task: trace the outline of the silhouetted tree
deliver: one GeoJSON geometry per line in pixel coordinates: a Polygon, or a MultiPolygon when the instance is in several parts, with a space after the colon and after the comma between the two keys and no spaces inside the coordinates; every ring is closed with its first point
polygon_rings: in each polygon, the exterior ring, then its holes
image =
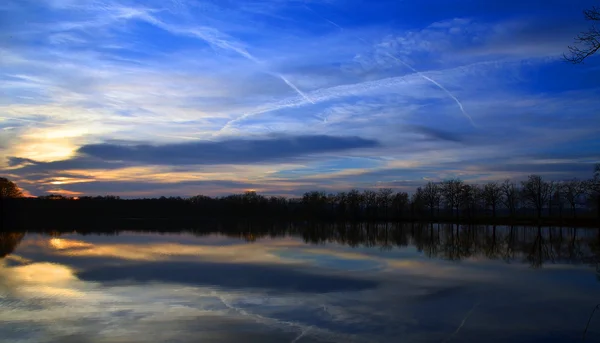
{"type": "Polygon", "coordinates": [[[562,196],[569,205],[570,206],[573,218],[576,218],[576,209],[577,205],[581,198],[586,192],[586,187],[585,183],[580,180],[576,179],[572,179],[567,181],[566,181],[561,184],[561,190],[562,196]]]}
{"type": "Polygon", "coordinates": [[[377,207],[377,194],[375,191],[369,190],[365,190],[362,195],[365,203],[366,209],[365,207],[367,218],[370,219],[374,219],[377,207]]]}
{"type": "Polygon", "coordinates": [[[10,214],[10,210],[6,209],[6,202],[10,199],[19,198],[23,196],[23,194],[19,187],[15,183],[11,181],[6,178],[0,178],[0,229],[4,229],[5,218],[7,214],[10,214]]]}
{"type": "MultiPolygon", "coordinates": [[[[60,194],[47,194],[49,195],[39,196],[38,199],[43,200],[68,200],[71,198],[62,195],[60,194]]],[[[97,199],[102,197],[96,197],[96,200],[99,200],[97,199]]]]}
{"type": "Polygon", "coordinates": [[[337,209],[337,213],[339,218],[345,218],[346,216],[347,209],[348,205],[348,198],[346,192],[340,192],[336,194],[336,201],[338,205],[337,209]]]}
{"type": "Polygon", "coordinates": [[[596,53],[600,48],[600,28],[596,26],[598,21],[600,21],[600,7],[595,7],[582,11],[586,20],[591,22],[591,27],[586,31],[580,33],[575,39],[575,45],[568,47],[569,53],[568,55],[564,55],[564,59],[575,64],[582,63],[587,58],[596,53]]]}
{"type": "Polygon", "coordinates": [[[452,216],[453,216],[455,212],[458,217],[461,203],[461,193],[463,185],[464,185],[462,181],[458,179],[450,179],[442,182],[441,187],[441,192],[446,203],[449,209],[452,216]]]}
{"type": "Polygon", "coordinates": [[[492,215],[495,219],[496,215],[496,209],[501,200],[502,194],[502,190],[498,183],[494,182],[490,182],[485,184],[481,194],[483,198],[484,202],[486,208],[492,208],[492,215]]]}
{"type": "Polygon", "coordinates": [[[384,219],[389,219],[389,208],[392,202],[392,200],[393,190],[389,188],[381,188],[383,189],[379,189],[378,196],[378,205],[381,211],[382,208],[384,213],[380,213],[380,218],[383,216],[384,219]]]}
{"type": "Polygon", "coordinates": [[[349,209],[351,214],[351,219],[356,219],[360,218],[361,211],[363,200],[363,196],[358,190],[354,189],[350,190],[347,195],[349,209]]]}
{"type": "Polygon", "coordinates": [[[336,210],[336,208],[338,205],[338,198],[336,194],[331,193],[327,195],[326,201],[328,205],[329,208],[329,212],[331,215],[335,214],[336,210]]]}
{"type": "Polygon", "coordinates": [[[516,212],[518,200],[520,196],[519,191],[516,184],[510,180],[507,179],[502,183],[501,188],[502,195],[501,199],[508,211],[511,217],[514,218],[516,212]]]}
{"type": "Polygon", "coordinates": [[[559,185],[557,182],[553,181],[546,181],[546,182],[548,189],[549,194],[548,199],[548,216],[551,217],[552,215],[554,206],[556,205],[555,200],[557,201],[561,201],[559,192],[557,195],[557,193],[559,190],[559,185]]]}
{"type": "Polygon", "coordinates": [[[594,170],[593,178],[587,182],[587,187],[589,195],[595,202],[596,209],[597,213],[597,218],[600,219],[600,163],[595,165],[594,170]]]}
{"type": "Polygon", "coordinates": [[[411,200],[411,214],[412,218],[418,218],[421,216],[424,209],[426,205],[425,204],[423,189],[421,187],[417,187],[417,188],[414,194],[412,195],[411,200]]]}
{"type": "Polygon", "coordinates": [[[399,192],[394,195],[392,202],[392,205],[396,214],[396,218],[402,218],[409,203],[409,195],[405,192],[399,192]]]}
{"type": "Polygon", "coordinates": [[[562,221],[563,217],[563,210],[567,201],[564,192],[564,182],[555,182],[554,185],[552,192],[551,199],[552,197],[551,205],[555,206],[558,210],[559,214],[559,217],[562,221]]]}
{"type": "Polygon", "coordinates": [[[213,199],[209,197],[204,195],[197,195],[189,198],[189,201],[193,203],[193,204],[202,205],[209,203],[209,202],[213,199]]]}
{"type": "Polygon", "coordinates": [[[440,187],[436,184],[430,181],[429,181],[422,190],[423,190],[423,200],[429,211],[430,219],[435,217],[434,211],[439,209],[440,204],[441,200],[441,194],[440,187]]]}
{"type": "Polygon", "coordinates": [[[0,198],[16,198],[21,197],[24,195],[23,194],[19,187],[13,182],[5,178],[0,178],[0,198]]]}
{"type": "Polygon", "coordinates": [[[480,197],[480,191],[478,185],[473,185],[463,184],[460,189],[459,202],[462,208],[463,212],[468,218],[472,218],[477,211],[477,204],[480,197]]]}
{"type": "Polygon", "coordinates": [[[322,216],[323,212],[327,206],[327,197],[325,193],[318,191],[308,192],[304,193],[302,200],[303,205],[304,205],[307,212],[307,216],[311,217],[311,219],[318,219],[322,216]]]}
{"type": "Polygon", "coordinates": [[[551,194],[551,188],[549,184],[543,180],[541,176],[537,175],[530,175],[527,181],[522,181],[522,195],[525,202],[530,205],[536,210],[538,219],[541,218],[543,206],[548,202],[551,194]]]}

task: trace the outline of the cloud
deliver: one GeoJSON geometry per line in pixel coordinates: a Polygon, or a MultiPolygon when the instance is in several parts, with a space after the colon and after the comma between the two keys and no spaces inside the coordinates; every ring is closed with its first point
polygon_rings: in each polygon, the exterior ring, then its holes
{"type": "Polygon", "coordinates": [[[49,192],[95,194],[112,193],[127,196],[127,193],[147,196],[155,192],[167,195],[188,195],[200,193],[224,194],[252,189],[267,191],[275,189],[289,195],[292,185],[285,180],[274,182],[271,186],[264,182],[265,172],[282,170],[299,167],[289,164],[293,160],[309,162],[317,155],[347,152],[358,150],[378,148],[382,145],[376,140],[348,136],[305,135],[301,136],[275,136],[259,138],[232,138],[215,141],[201,141],[160,145],[116,143],[91,144],[82,146],[74,157],[64,160],[46,162],[13,156],[8,158],[8,166],[4,171],[16,176],[18,183],[33,183],[29,188],[35,187],[38,194],[49,192]]]}
{"type": "Polygon", "coordinates": [[[86,145],[80,148],[79,152],[93,158],[109,161],[127,161],[136,163],[160,165],[201,165],[262,163],[272,161],[293,159],[309,155],[345,151],[364,148],[375,148],[381,145],[376,140],[353,137],[340,137],[320,135],[305,135],[292,137],[283,136],[264,139],[230,139],[218,141],[206,141],[161,145],[134,145],[96,144],[86,145]]]}
{"type": "Polygon", "coordinates": [[[312,293],[345,292],[358,291],[376,288],[378,283],[374,281],[355,279],[345,276],[338,276],[316,275],[293,269],[288,266],[284,267],[257,264],[251,265],[238,265],[230,263],[204,262],[155,262],[153,263],[143,263],[120,266],[91,268],[78,274],[79,278],[86,281],[105,282],[112,282],[130,280],[135,284],[156,282],[171,283],[198,286],[211,286],[223,289],[242,289],[255,288],[266,289],[276,293],[283,292],[312,293]],[[256,275],[269,275],[269,278],[255,278],[249,276],[256,275]],[[193,268],[196,272],[192,274],[188,272],[193,268]],[[239,276],[233,279],[231,275],[239,276]]]}
{"type": "MultiPolygon", "coordinates": [[[[135,17],[177,35],[186,35],[198,38],[211,45],[222,49],[232,51],[260,66],[264,66],[264,63],[253,55],[243,46],[231,38],[214,28],[205,26],[184,28],[165,23],[144,11],[137,11],[127,14],[127,18],[135,17]]],[[[264,71],[278,78],[308,102],[314,103],[310,98],[285,76],[279,73],[266,70],[264,71]]]]}
{"type": "Polygon", "coordinates": [[[550,57],[560,57],[564,52],[566,46],[571,43],[573,39],[573,35],[583,29],[584,25],[583,21],[579,22],[570,20],[564,17],[542,18],[530,18],[518,20],[511,20],[497,23],[488,27],[489,33],[482,42],[476,46],[467,49],[462,53],[467,53],[480,56],[487,55],[495,55],[511,57],[527,58],[550,57]]]}
{"type": "MultiPolygon", "coordinates": [[[[392,77],[352,84],[338,85],[333,87],[329,87],[312,91],[307,94],[313,103],[320,103],[347,97],[360,96],[367,96],[375,94],[387,93],[392,89],[407,83],[407,75],[404,76],[392,77]]],[[[301,98],[297,97],[295,98],[289,98],[272,103],[266,104],[258,108],[248,112],[226,123],[226,124],[220,131],[225,131],[235,124],[254,116],[261,114],[284,109],[293,108],[309,105],[309,102],[301,98]]],[[[419,82],[418,80],[415,85],[411,81],[411,85],[417,86],[419,82]]],[[[416,74],[411,76],[416,77],[416,74]]]]}
{"type": "Polygon", "coordinates": [[[571,43],[574,35],[585,27],[584,21],[576,21],[571,17],[572,11],[569,15],[558,16],[554,15],[535,17],[530,14],[485,21],[480,18],[470,17],[455,17],[434,22],[423,28],[408,30],[402,33],[389,36],[385,41],[386,47],[390,49],[382,52],[392,52],[419,64],[427,63],[433,65],[443,62],[448,63],[460,63],[466,61],[474,62],[487,60],[526,59],[532,59],[549,57],[554,58],[561,56],[566,46],[571,43]],[[431,58],[434,54],[443,58],[431,58]]]}
{"type": "Polygon", "coordinates": [[[129,194],[142,195],[147,195],[159,192],[161,195],[170,196],[199,194],[201,189],[210,194],[228,194],[233,190],[241,191],[258,188],[262,186],[256,183],[226,180],[185,181],[177,182],[170,182],[168,179],[161,182],[133,181],[121,181],[117,180],[105,181],[97,181],[93,182],[64,185],[69,191],[87,194],[106,194],[125,195],[129,194]]]}
{"type": "Polygon", "coordinates": [[[510,163],[485,165],[478,168],[483,171],[508,172],[512,172],[524,174],[554,174],[559,178],[562,176],[568,178],[577,177],[588,178],[592,176],[592,172],[594,167],[594,163],[588,162],[578,162],[558,161],[553,163],[544,161],[538,162],[533,161],[529,163],[510,163]]]}
{"type": "Polygon", "coordinates": [[[14,157],[9,157],[9,164],[12,168],[7,170],[15,170],[21,173],[35,173],[56,172],[70,170],[93,169],[115,169],[127,167],[128,163],[121,161],[107,161],[95,158],[83,157],[75,157],[70,159],[50,162],[42,162],[29,159],[14,157]]]}
{"type": "Polygon", "coordinates": [[[454,133],[429,127],[421,126],[413,126],[412,128],[414,132],[419,133],[424,135],[428,138],[434,140],[438,140],[452,142],[463,142],[463,138],[458,135],[454,133]]]}

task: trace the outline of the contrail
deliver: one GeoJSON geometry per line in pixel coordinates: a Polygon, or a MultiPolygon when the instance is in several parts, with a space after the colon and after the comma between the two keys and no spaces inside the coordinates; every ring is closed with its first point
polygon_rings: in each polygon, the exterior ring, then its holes
{"type": "MultiPolygon", "coordinates": [[[[330,87],[330,88],[316,90],[306,94],[298,89],[280,74],[274,74],[285,82],[299,94],[300,94],[303,100],[286,100],[265,106],[254,111],[246,113],[227,122],[218,132],[222,132],[228,129],[234,124],[252,116],[285,108],[291,108],[301,106],[307,103],[314,104],[318,102],[325,101],[348,94],[363,92],[363,91],[384,86],[388,86],[397,83],[396,81],[404,81],[405,76],[387,78],[375,81],[369,81],[355,84],[330,87]]],[[[449,96],[452,100],[456,102],[464,116],[468,119],[473,126],[475,125],[472,119],[465,110],[460,100],[456,97],[438,82],[420,72],[405,62],[395,57],[388,53],[390,57],[406,66],[419,77],[433,84],[449,96]]],[[[317,12],[305,5],[304,7],[325,21],[341,30],[345,30],[342,26],[322,16],[317,12]]],[[[368,45],[369,43],[361,37],[355,36],[355,38],[368,45]]],[[[244,49],[243,53],[247,58],[246,54],[250,56],[244,49]]],[[[232,47],[241,54],[238,48],[232,47]]]]}
{"type": "MultiPolygon", "coordinates": [[[[262,66],[264,63],[256,58],[246,50],[242,48],[234,46],[229,42],[225,40],[221,39],[214,40],[200,33],[196,33],[196,36],[208,43],[226,49],[228,49],[237,53],[243,57],[257,64],[262,66]]],[[[302,97],[306,100],[314,104],[314,102],[308,97],[295,85],[285,77],[282,74],[269,72],[267,73],[279,78],[302,97]]]]}
{"type": "MultiPolygon", "coordinates": [[[[407,63],[387,52],[386,55],[399,62],[408,68],[422,78],[438,87],[439,88],[448,95],[451,99],[455,101],[463,115],[468,119],[472,126],[476,126],[471,116],[467,113],[459,99],[455,96],[446,88],[438,82],[422,73],[407,63]]],[[[343,31],[346,31],[343,27],[336,23],[324,17],[317,12],[312,9],[305,4],[304,7],[318,16],[332,25],[338,28],[343,31]]],[[[355,38],[368,45],[369,43],[364,39],[355,35],[355,38]]]]}
{"type": "Polygon", "coordinates": [[[447,342],[456,335],[465,324],[467,320],[471,315],[474,310],[480,303],[478,302],[473,305],[473,306],[467,313],[465,317],[463,319],[461,323],[455,331],[448,337],[441,343],[443,343],[447,342]]]}
{"type": "MultiPolygon", "coordinates": [[[[304,4],[304,7],[308,10],[312,12],[319,17],[325,21],[338,28],[343,31],[345,30],[343,27],[332,21],[323,16],[319,13],[314,10],[308,6],[309,5],[304,4]]],[[[362,40],[360,37],[356,37],[358,38],[362,40]]]]}
{"type": "Polygon", "coordinates": [[[469,120],[472,126],[476,126],[471,116],[465,111],[463,106],[459,99],[455,96],[441,84],[433,79],[425,75],[407,63],[400,59],[388,53],[385,54],[399,62],[405,66],[424,79],[430,82],[435,85],[447,94],[450,98],[454,100],[459,107],[464,116],[469,120]]]}
{"type": "Polygon", "coordinates": [[[276,75],[282,79],[287,85],[293,89],[306,100],[312,103],[313,104],[315,104],[315,102],[299,89],[292,83],[286,78],[283,75],[279,74],[274,74],[276,75]]]}
{"type": "Polygon", "coordinates": [[[398,76],[371,81],[367,81],[353,84],[342,85],[315,90],[310,92],[305,98],[301,99],[296,98],[292,99],[287,99],[266,105],[251,112],[248,112],[226,123],[219,131],[219,133],[229,128],[235,123],[256,115],[286,108],[293,108],[305,105],[309,102],[313,104],[353,94],[360,94],[368,91],[385,87],[393,87],[405,81],[406,76],[398,76]]]}
{"type": "MultiPolygon", "coordinates": [[[[189,30],[172,27],[171,25],[165,23],[146,13],[137,15],[139,18],[167,31],[180,34],[186,34],[200,39],[213,46],[232,51],[249,60],[257,64],[262,66],[264,63],[251,54],[244,48],[236,46],[229,41],[225,39],[217,37],[219,31],[215,29],[209,28],[210,33],[206,30],[199,30],[195,29],[189,30]]],[[[314,102],[309,98],[295,85],[280,73],[266,72],[269,74],[279,78],[302,97],[306,100],[314,104],[314,102]]]]}

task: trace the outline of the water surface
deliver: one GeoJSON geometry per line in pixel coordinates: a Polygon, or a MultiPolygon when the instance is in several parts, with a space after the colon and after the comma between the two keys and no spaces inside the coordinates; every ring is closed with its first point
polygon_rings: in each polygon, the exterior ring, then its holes
{"type": "MultiPolygon", "coordinates": [[[[426,225],[325,225],[281,230],[254,228],[209,232],[190,231],[174,233],[128,232],[106,234],[54,233],[0,233],[0,338],[9,342],[426,342],[578,342],[593,307],[600,302],[600,286],[597,269],[600,236],[598,230],[563,228],[470,227],[426,225]]],[[[591,321],[585,342],[600,342],[600,314],[591,321]]]]}

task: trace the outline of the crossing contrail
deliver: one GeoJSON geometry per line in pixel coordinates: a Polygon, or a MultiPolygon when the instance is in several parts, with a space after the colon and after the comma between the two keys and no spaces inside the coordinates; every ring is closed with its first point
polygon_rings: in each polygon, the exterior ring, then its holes
{"type": "Polygon", "coordinates": [[[425,75],[407,63],[387,52],[386,55],[399,62],[405,66],[424,79],[430,82],[435,85],[447,94],[450,98],[454,100],[460,109],[463,114],[470,122],[472,126],[476,126],[472,118],[465,110],[462,104],[458,98],[451,93],[451,92],[438,82],[431,78],[425,75]]]}
{"type": "Polygon", "coordinates": [[[291,99],[287,99],[273,103],[267,104],[253,111],[245,113],[238,117],[227,122],[218,132],[223,132],[230,128],[236,123],[256,115],[287,108],[294,108],[306,105],[309,103],[318,103],[351,95],[361,94],[382,88],[391,88],[405,82],[406,76],[398,76],[371,81],[367,81],[354,84],[349,84],[323,88],[312,91],[306,96],[313,101],[297,98],[291,99]]]}
{"type": "Polygon", "coordinates": [[[301,96],[306,100],[313,104],[315,104],[315,102],[303,92],[299,89],[285,77],[283,75],[279,74],[274,74],[276,75],[282,79],[287,85],[293,89],[301,96]]]}
{"type": "MultiPolygon", "coordinates": [[[[425,75],[404,61],[396,57],[389,53],[386,53],[387,56],[399,62],[425,80],[431,83],[437,87],[449,96],[458,106],[462,114],[468,119],[472,126],[476,126],[472,118],[466,111],[460,100],[455,96],[446,88],[438,82],[431,78],[425,75]]],[[[304,7],[332,25],[338,28],[343,31],[346,31],[343,27],[336,23],[324,17],[320,14],[309,7],[305,3],[304,7]]],[[[356,36],[354,37],[366,44],[371,44],[361,37],[356,36]]]]}
{"type": "MultiPolygon", "coordinates": [[[[257,64],[262,66],[264,63],[242,47],[236,45],[235,43],[223,38],[219,31],[213,28],[208,27],[204,27],[197,29],[184,29],[172,26],[146,13],[136,15],[141,19],[162,29],[173,33],[187,35],[195,37],[213,46],[232,51],[245,58],[257,64]]],[[[314,102],[308,97],[295,85],[280,73],[270,72],[266,72],[280,79],[287,85],[304,99],[314,104],[314,102]]]]}

